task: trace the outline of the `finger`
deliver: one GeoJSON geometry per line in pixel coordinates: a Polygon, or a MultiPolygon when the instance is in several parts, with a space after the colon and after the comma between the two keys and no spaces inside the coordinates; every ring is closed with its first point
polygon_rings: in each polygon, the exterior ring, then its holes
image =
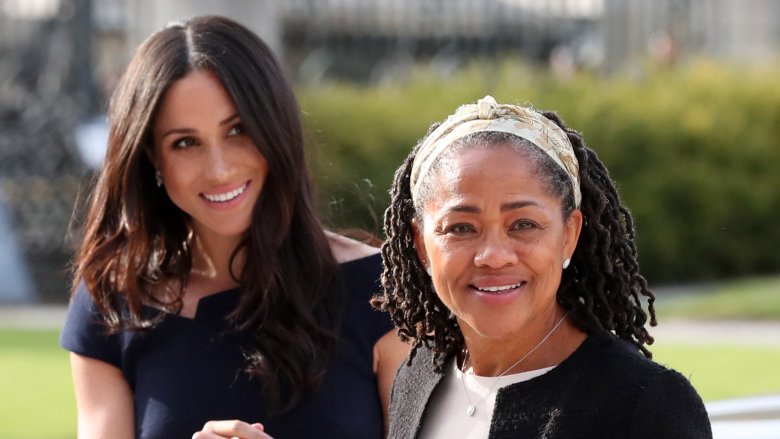
{"type": "Polygon", "coordinates": [[[264,432],[264,426],[260,423],[255,423],[251,425],[251,427],[256,429],[261,432],[262,432],[264,438],[267,439],[273,439],[273,437],[268,434],[264,432]]]}
{"type": "Polygon", "coordinates": [[[205,424],[203,428],[202,433],[212,434],[217,436],[199,436],[195,439],[211,439],[215,437],[227,437],[231,438],[236,437],[242,439],[266,439],[270,437],[263,432],[262,425],[258,423],[250,425],[249,423],[238,420],[221,420],[219,421],[210,421],[205,424]]]}

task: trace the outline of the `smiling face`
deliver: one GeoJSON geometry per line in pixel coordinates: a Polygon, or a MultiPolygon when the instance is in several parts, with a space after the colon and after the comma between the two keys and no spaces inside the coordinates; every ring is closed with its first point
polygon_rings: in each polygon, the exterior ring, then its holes
{"type": "Polygon", "coordinates": [[[248,229],[252,218],[253,207],[260,194],[268,172],[268,164],[252,140],[244,131],[235,104],[216,76],[207,70],[195,70],[173,83],[166,92],[160,105],[153,128],[154,150],[151,159],[162,176],[164,187],[172,201],[192,218],[193,231],[199,236],[210,235],[238,238],[248,229]]]}
{"type": "Polygon", "coordinates": [[[496,340],[508,340],[526,331],[537,332],[542,325],[548,325],[557,308],[556,295],[561,278],[563,261],[571,256],[574,251],[582,220],[581,212],[575,210],[564,220],[560,198],[550,194],[541,181],[526,153],[519,152],[509,145],[489,146],[470,147],[456,154],[429,176],[432,190],[422,209],[422,224],[415,223],[415,245],[422,263],[428,266],[437,295],[456,316],[465,337],[479,336],[496,340]]]}

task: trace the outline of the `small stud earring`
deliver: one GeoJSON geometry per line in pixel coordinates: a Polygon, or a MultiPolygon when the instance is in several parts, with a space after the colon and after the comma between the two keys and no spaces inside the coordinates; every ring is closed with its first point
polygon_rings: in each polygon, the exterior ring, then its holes
{"type": "Polygon", "coordinates": [[[155,178],[157,187],[162,187],[163,183],[163,179],[161,174],[159,170],[156,170],[155,173],[155,178]]]}
{"type": "Polygon", "coordinates": [[[564,270],[568,268],[570,264],[571,261],[570,258],[566,258],[563,262],[562,266],[564,270]]]}

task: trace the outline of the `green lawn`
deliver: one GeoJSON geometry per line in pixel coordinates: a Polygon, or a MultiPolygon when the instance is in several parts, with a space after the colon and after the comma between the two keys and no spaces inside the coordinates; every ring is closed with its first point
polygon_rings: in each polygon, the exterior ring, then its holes
{"type": "MultiPolygon", "coordinates": [[[[70,378],[67,353],[60,349],[57,342],[58,330],[22,330],[0,329],[0,421],[3,439],[67,439],[75,437],[76,414],[70,378]]],[[[776,365],[780,363],[780,346],[697,345],[666,343],[652,346],[655,360],[679,371],[689,378],[705,401],[768,393],[780,393],[780,375],[776,371],[776,365]]],[[[698,319],[741,319],[780,320],[780,276],[724,283],[705,287],[705,292],[669,294],[659,294],[658,313],[661,318],[678,317],[698,319]]]]}
{"type": "Polygon", "coordinates": [[[75,406],[70,378],[68,354],[59,348],[57,340],[58,332],[50,330],[10,330],[2,329],[0,333],[0,401],[0,423],[3,427],[0,436],[6,439],[62,439],[75,438],[76,424],[75,406]]]}
{"type": "Polygon", "coordinates": [[[656,361],[680,372],[689,379],[705,401],[709,401],[761,394],[780,393],[780,376],[777,372],[777,364],[780,364],[780,345],[771,347],[765,346],[703,345],[675,344],[660,344],[651,347],[656,361]]]}
{"type": "MultiPolygon", "coordinates": [[[[57,332],[49,330],[0,330],[0,396],[0,423],[3,427],[2,437],[6,439],[63,439],[75,437],[75,410],[69,373],[68,356],[57,346],[57,332]]],[[[656,361],[676,369],[689,378],[706,401],[780,391],[780,374],[776,373],[776,365],[780,363],[780,347],[689,345],[666,344],[652,346],[656,361]]]]}
{"type": "Polygon", "coordinates": [[[684,286],[681,292],[673,294],[666,294],[663,289],[657,294],[658,298],[656,303],[658,314],[665,319],[671,317],[679,317],[701,319],[773,320],[780,321],[780,276],[757,278],[731,281],[697,287],[698,292],[686,292],[684,286]]]}

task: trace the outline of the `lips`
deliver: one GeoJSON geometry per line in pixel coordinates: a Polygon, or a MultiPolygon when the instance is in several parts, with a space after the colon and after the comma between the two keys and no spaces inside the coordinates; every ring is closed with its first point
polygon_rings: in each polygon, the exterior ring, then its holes
{"type": "Polygon", "coordinates": [[[500,295],[522,288],[527,282],[525,281],[489,281],[483,280],[470,285],[472,289],[480,293],[500,295]]]}
{"type": "Polygon", "coordinates": [[[524,282],[520,282],[515,284],[509,285],[495,286],[481,287],[473,287],[479,291],[490,293],[500,293],[504,291],[507,291],[512,289],[519,288],[524,284],[524,282]]]}
{"type": "Polygon", "coordinates": [[[212,194],[201,193],[201,196],[207,200],[214,203],[225,203],[233,200],[240,196],[247,188],[249,184],[249,180],[241,186],[237,188],[227,192],[212,194]]]}

